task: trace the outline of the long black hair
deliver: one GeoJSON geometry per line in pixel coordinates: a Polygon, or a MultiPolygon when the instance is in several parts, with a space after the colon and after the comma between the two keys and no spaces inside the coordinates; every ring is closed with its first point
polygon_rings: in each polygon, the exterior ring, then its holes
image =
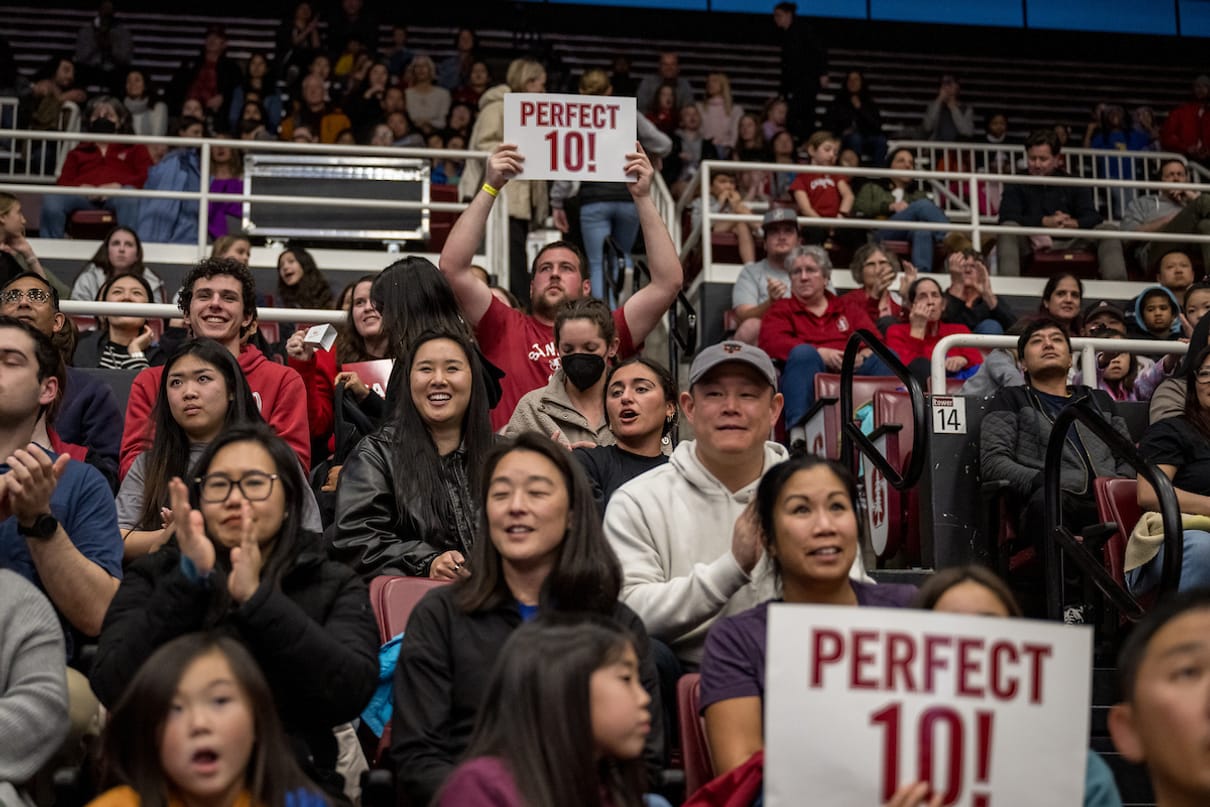
{"type": "Polygon", "coordinates": [[[319,269],[312,255],[306,250],[299,247],[287,246],[277,258],[278,275],[277,289],[284,307],[297,308],[326,309],[332,307],[333,297],[330,284],[319,269]],[[288,253],[292,254],[302,268],[302,276],[295,286],[287,286],[282,280],[280,270],[281,258],[288,253]]]}
{"type": "Polygon", "coordinates": [[[1185,417],[1190,423],[1206,440],[1210,440],[1210,410],[1202,405],[1198,396],[1198,385],[1197,376],[1200,369],[1210,357],[1210,346],[1201,348],[1187,368],[1184,413],[1185,417]]]}
{"type": "Polygon", "coordinates": [[[167,393],[171,372],[176,363],[187,356],[192,356],[215,368],[225,381],[228,403],[224,427],[247,422],[262,422],[255,400],[242,371],[230,351],[212,339],[195,339],[184,342],[164,364],[157,397],[150,419],[155,434],[147,451],[142,506],[136,529],[153,530],[161,526],[160,509],[169,503],[169,482],[173,477],[188,478],[191,441],[183,428],[173,416],[167,393]]]}
{"type": "Polygon", "coordinates": [[[407,355],[412,349],[417,338],[426,331],[433,330],[462,334],[468,341],[474,342],[473,331],[462,317],[457,301],[448,282],[435,265],[423,258],[410,256],[387,266],[374,281],[371,291],[371,297],[376,308],[383,318],[383,324],[389,339],[391,355],[397,357],[407,355]]]}
{"type": "MultiPolygon", "coordinates": [[[[122,278],[130,278],[138,282],[144,289],[148,303],[158,303],[163,302],[156,298],[149,283],[141,272],[136,274],[111,275],[107,278],[98,291],[96,301],[105,301],[111,288],[116,281],[122,278]]],[[[97,318],[98,324],[105,333],[108,339],[109,318],[99,315],[97,318]]],[[[145,317],[144,323],[148,322],[145,317]]]]}
{"type": "Polygon", "coordinates": [[[473,572],[470,578],[458,584],[457,602],[464,611],[472,612],[512,602],[514,598],[504,579],[500,553],[491,541],[487,510],[487,495],[492,477],[502,458],[514,452],[532,452],[549,460],[559,471],[568,496],[569,520],[554,567],[542,586],[541,603],[545,608],[566,611],[586,611],[609,615],[614,612],[621,588],[622,575],[620,563],[605,539],[592,488],[580,464],[572,459],[571,453],[547,436],[536,432],[525,433],[497,442],[487,457],[480,487],[480,538],[472,545],[469,565],[473,572]]]}
{"type": "MultiPolygon", "coordinates": [[[[256,443],[270,454],[279,477],[275,483],[282,486],[285,505],[285,514],[279,531],[267,553],[261,575],[262,584],[278,585],[284,573],[292,567],[300,552],[311,547],[314,537],[301,530],[304,496],[309,494],[298,457],[294,450],[264,422],[245,422],[226,429],[206,449],[198,459],[189,481],[190,503],[194,509],[200,508],[200,484],[194,479],[204,477],[218,452],[229,445],[246,442],[256,443]]],[[[207,524],[207,533],[215,545],[217,566],[226,569],[230,567],[229,549],[214,540],[207,524]]]]}
{"type": "Polygon", "coordinates": [[[615,622],[597,615],[554,614],[541,617],[516,629],[503,646],[485,690],[466,758],[488,756],[501,758],[510,771],[526,807],[559,807],[602,804],[602,790],[616,807],[639,807],[646,777],[641,757],[632,760],[594,759],[590,679],[595,671],[620,660],[628,647],[635,648],[635,638],[615,622]]]}
{"type": "Polygon", "coordinates": [[[471,378],[469,402],[461,424],[462,444],[467,452],[465,465],[470,485],[470,502],[478,501],[481,481],[477,472],[487,460],[494,438],[491,427],[484,370],[473,347],[461,334],[429,330],[418,337],[411,352],[397,362],[392,384],[397,388],[392,419],[393,437],[391,444],[394,492],[398,501],[409,503],[423,523],[445,526],[454,533],[456,521],[447,492],[449,480],[430,431],[412,397],[409,380],[419,348],[428,342],[439,339],[447,339],[457,344],[465,355],[471,378]]]}
{"type": "Polygon", "coordinates": [[[284,734],[271,691],[260,668],[248,650],[234,638],[201,633],[185,634],[162,645],[144,662],[109,715],[101,739],[101,781],[107,787],[126,785],[136,792],[141,807],[167,807],[175,786],[165,775],[160,756],[160,746],[177,688],[189,666],[200,658],[213,652],[223,655],[252,713],[255,741],[243,781],[255,804],[270,807],[285,807],[287,794],[303,787],[322,800],[322,795],[311,785],[297,765],[284,734]]]}

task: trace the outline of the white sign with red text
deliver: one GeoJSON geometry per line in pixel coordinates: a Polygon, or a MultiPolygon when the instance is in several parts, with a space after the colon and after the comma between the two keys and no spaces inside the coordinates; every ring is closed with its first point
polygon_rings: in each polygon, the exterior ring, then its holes
{"type": "Polygon", "coordinates": [[[803,804],[875,806],[885,804],[899,786],[927,779],[946,805],[965,807],[1068,807],[1082,803],[1088,742],[1092,629],[1030,620],[944,614],[916,610],[775,604],[769,608],[765,709],[764,804],[768,807],[798,807],[803,804]]]}
{"type": "Polygon", "coordinates": [[[564,180],[620,182],[634,181],[635,177],[625,175],[625,155],[634,151],[636,138],[636,110],[634,97],[594,96],[555,94],[507,93],[504,97],[504,142],[516,144],[525,161],[523,171],[517,178],[539,180],[564,180]]]}

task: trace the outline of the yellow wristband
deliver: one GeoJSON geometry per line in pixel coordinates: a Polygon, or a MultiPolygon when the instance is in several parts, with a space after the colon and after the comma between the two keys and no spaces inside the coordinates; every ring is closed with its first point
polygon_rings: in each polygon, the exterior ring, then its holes
{"type": "Polygon", "coordinates": [[[493,197],[498,197],[499,190],[486,182],[484,182],[481,189],[486,192],[493,197]]]}

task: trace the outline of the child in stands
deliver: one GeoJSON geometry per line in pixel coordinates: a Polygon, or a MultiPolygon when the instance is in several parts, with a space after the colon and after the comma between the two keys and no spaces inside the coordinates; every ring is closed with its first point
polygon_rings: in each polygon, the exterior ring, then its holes
{"type": "Polygon", "coordinates": [[[642,686],[634,640],[620,625],[604,617],[546,617],[518,628],[505,644],[487,687],[465,762],[452,773],[437,803],[443,807],[555,807],[566,805],[639,807],[646,777],[641,757],[651,727],[650,696],[642,686]]]}
{"type": "MultiPolygon", "coordinates": [[[[800,216],[831,218],[848,216],[852,209],[855,199],[849,180],[844,176],[825,173],[806,173],[798,175],[788,189],[800,216]]],[[[820,130],[811,135],[805,144],[811,166],[836,166],[841,141],[829,131],[820,130]]],[[[815,226],[803,228],[805,243],[825,243],[837,234],[835,229],[815,226]]],[[[861,241],[865,239],[865,232],[860,230],[861,241]]]]}
{"type": "Polygon", "coordinates": [[[101,765],[104,781],[113,787],[92,802],[90,807],[159,807],[170,804],[206,804],[215,807],[284,807],[321,807],[328,802],[310,787],[289,750],[278,719],[272,693],[254,658],[238,641],[230,638],[198,633],[182,636],[162,646],[143,664],[109,717],[102,739],[101,765]]]}

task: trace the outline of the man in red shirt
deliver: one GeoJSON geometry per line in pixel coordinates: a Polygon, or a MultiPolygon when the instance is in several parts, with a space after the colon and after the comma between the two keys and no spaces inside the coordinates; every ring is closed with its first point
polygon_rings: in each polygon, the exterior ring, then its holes
{"type": "MultiPolygon", "coordinates": [[[[532,267],[530,293],[532,314],[527,315],[502,303],[471,270],[476,248],[483,240],[486,222],[499,190],[521,170],[524,158],[513,144],[500,144],[487,161],[484,183],[455,224],[439,259],[439,267],[451,285],[464,317],[472,326],[485,357],[504,372],[501,401],[491,412],[493,429],[505,427],[522,395],[545,385],[560,365],[552,327],[557,309],[565,301],[588,296],[592,292],[584,256],[575,245],[560,240],[546,246],[539,252],[532,267]]],[[[627,155],[626,173],[638,176],[628,187],[637,208],[651,274],[651,282],[628,298],[613,314],[619,339],[618,360],[636,354],[640,345],[669,308],[683,284],[683,271],[674,245],[650,195],[653,167],[637,143],[635,152],[627,155]]]]}
{"type": "Polygon", "coordinates": [[[1161,146],[1166,150],[1180,153],[1195,161],[1204,162],[1210,157],[1210,114],[1206,113],[1210,105],[1210,76],[1200,75],[1193,82],[1192,99],[1171,112],[1166,119],[1161,130],[1160,138],[1161,146]]]}
{"type": "MultiPolygon", "coordinates": [[[[248,267],[232,259],[212,258],[197,263],[184,278],[179,303],[192,337],[213,339],[228,349],[237,358],[264,421],[294,449],[305,469],[310,468],[310,440],[305,387],[297,371],[267,359],[259,349],[247,343],[256,320],[255,285],[248,267]]],[[[134,378],[128,403],[120,453],[120,474],[124,477],[138,455],[149,447],[154,437],[151,413],[159,391],[163,366],[145,368],[134,378]]]]}
{"type": "MultiPolygon", "coordinates": [[[[814,402],[814,376],[824,370],[840,372],[845,347],[851,335],[861,328],[879,334],[876,326],[863,307],[828,291],[832,266],[827,252],[819,246],[801,246],[791,251],[784,262],[791,280],[791,295],[774,302],[763,318],[758,345],[776,361],[785,362],[781,377],[781,388],[785,401],[784,411],[787,427],[796,427],[814,402]]],[[[883,362],[867,348],[858,353],[855,374],[870,376],[893,375],[883,362]]]]}
{"type": "MultiPolygon", "coordinates": [[[[56,184],[63,186],[76,186],[93,189],[87,196],[44,195],[39,230],[43,238],[63,238],[68,215],[74,211],[101,208],[113,211],[120,225],[134,227],[138,222],[138,200],[130,197],[118,198],[104,196],[105,188],[143,188],[152,160],[146,146],[139,144],[114,144],[102,142],[84,142],[68,152],[56,184]]],[[[131,134],[129,114],[119,100],[108,96],[98,96],[87,106],[84,117],[87,130],[94,134],[131,134]]]]}

